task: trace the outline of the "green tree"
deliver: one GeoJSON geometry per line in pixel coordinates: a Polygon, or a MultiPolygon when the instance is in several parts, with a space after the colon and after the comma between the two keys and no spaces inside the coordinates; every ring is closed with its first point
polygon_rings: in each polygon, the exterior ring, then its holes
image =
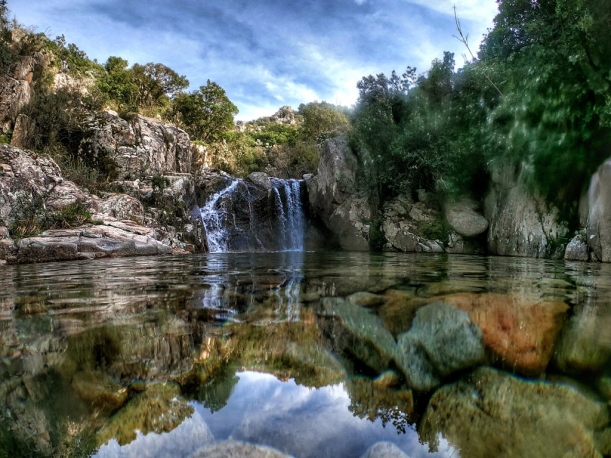
{"type": "Polygon", "coordinates": [[[332,132],[338,130],[344,132],[348,130],[350,123],[346,110],[341,107],[330,104],[323,101],[321,102],[312,102],[299,105],[299,113],[303,118],[303,123],[301,127],[302,135],[306,138],[315,139],[322,134],[332,132]]]}
{"type": "Polygon", "coordinates": [[[190,93],[179,93],[174,101],[173,108],[175,116],[190,135],[194,139],[209,143],[220,141],[226,131],[233,129],[234,125],[234,117],[238,112],[238,108],[229,100],[224,89],[216,83],[208,80],[206,85],[190,93]]]}

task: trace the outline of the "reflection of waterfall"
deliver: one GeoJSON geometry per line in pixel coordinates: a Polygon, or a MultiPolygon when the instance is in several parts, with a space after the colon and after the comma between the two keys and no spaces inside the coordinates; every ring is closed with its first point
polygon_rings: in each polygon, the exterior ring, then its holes
{"type": "Polygon", "coordinates": [[[279,288],[274,289],[272,294],[276,297],[277,305],[274,311],[278,321],[289,321],[294,322],[300,320],[301,301],[301,286],[304,278],[303,269],[303,253],[288,253],[284,256],[283,263],[291,267],[288,269],[283,269],[280,271],[286,280],[279,288]]]}
{"type": "Polygon", "coordinates": [[[211,196],[199,212],[205,231],[209,252],[264,251],[304,251],[304,217],[301,193],[302,181],[271,178],[268,187],[256,185],[246,180],[232,180],[228,186],[211,196]]]}

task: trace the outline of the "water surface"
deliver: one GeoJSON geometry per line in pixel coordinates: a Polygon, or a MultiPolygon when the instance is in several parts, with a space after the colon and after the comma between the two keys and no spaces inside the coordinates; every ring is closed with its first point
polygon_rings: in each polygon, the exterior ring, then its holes
{"type": "Polygon", "coordinates": [[[411,457],[445,457],[516,456],[607,456],[611,454],[608,403],[611,398],[611,265],[524,259],[441,255],[289,252],[192,255],[176,257],[126,258],[0,267],[0,456],[187,456],[204,445],[231,439],[269,446],[296,457],[359,457],[376,442],[390,442],[411,457]],[[432,315],[422,312],[441,300],[444,305],[432,315]],[[427,376],[436,380],[431,387],[420,385],[427,376]]]}

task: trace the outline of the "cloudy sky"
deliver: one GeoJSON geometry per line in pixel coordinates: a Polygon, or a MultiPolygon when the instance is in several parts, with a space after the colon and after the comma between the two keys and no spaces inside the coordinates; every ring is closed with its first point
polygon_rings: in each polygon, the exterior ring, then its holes
{"type": "Polygon", "coordinates": [[[464,29],[469,34],[474,52],[497,12],[495,0],[172,0],[8,0],[8,7],[20,23],[31,26],[53,38],[61,34],[102,64],[111,55],[120,56],[132,63],[160,62],[187,76],[194,90],[209,79],[220,84],[240,110],[237,119],[248,120],[274,113],[280,106],[290,105],[296,108],[300,103],[321,100],[351,106],[357,96],[356,84],[362,76],[383,72],[388,74],[394,69],[401,72],[409,65],[417,67],[419,72],[427,71],[433,58],[441,57],[444,50],[455,51],[457,64],[462,65],[465,49],[452,35],[456,33],[452,8],[455,3],[464,29]]]}

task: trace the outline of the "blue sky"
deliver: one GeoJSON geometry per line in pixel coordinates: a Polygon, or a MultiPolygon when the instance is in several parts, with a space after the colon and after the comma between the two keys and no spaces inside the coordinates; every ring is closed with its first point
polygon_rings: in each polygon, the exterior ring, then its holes
{"type": "Polygon", "coordinates": [[[434,58],[441,57],[444,50],[455,52],[457,64],[462,66],[465,49],[452,35],[456,33],[452,8],[455,3],[464,29],[469,35],[474,51],[497,12],[495,0],[252,0],[8,0],[8,7],[20,23],[34,27],[52,37],[63,34],[91,57],[103,62],[111,55],[120,56],[132,63],[160,62],[187,76],[194,90],[209,79],[220,84],[240,110],[237,119],[248,120],[274,113],[280,106],[290,105],[296,108],[301,103],[319,100],[350,106],[357,100],[356,84],[362,76],[395,70],[402,72],[409,65],[417,67],[419,72],[425,72],[434,58]]]}

